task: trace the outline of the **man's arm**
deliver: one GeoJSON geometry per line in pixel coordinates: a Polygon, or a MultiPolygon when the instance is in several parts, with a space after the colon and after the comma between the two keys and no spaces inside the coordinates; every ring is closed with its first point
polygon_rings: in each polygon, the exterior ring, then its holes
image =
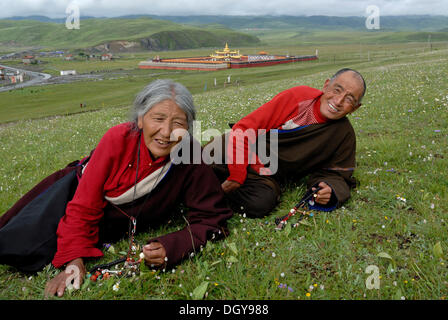
{"type": "MultiPolygon", "coordinates": [[[[351,189],[356,187],[357,182],[353,175],[356,163],[355,157],[356,149],[356,138],[353,130],[349,130],[337,149],[325,166],[316,170],[311,173],[308,179],[307,185],[309,189],[317,186],[322,182],[329,186],[332,191],[329,201],[325,204],[323,202],[315,201],[323,205],[325,210],[332,210],[340,206],[350,198],[351,189]]],[[[327,191],[325,198],[328,197],[327,191]]]]}
{"type": "MultiPolygon", "coordinates": [[[[249,145],[255,143],[259,128],[267,131],[278,128],[297,113],[297,99],[294,95],[291,90],[285,90],[277,95],[271,100],[258,108],[243,118],[234,125],[229,135],[227,150],[227,157],[226,162],[228,166],[230,174],[227,180],[235,182],[241,185],[245,181],[247,174],[248,159],[251,159],[254,155],[249,154],[250,150],[249,145]],[[253,130],[253,134],[249,134],[249,130],[253,130]],[[244,159],[243,162],[238,160],[244,159]]],[[[237,187],[237,184],[232,187],[237,187]]]]}

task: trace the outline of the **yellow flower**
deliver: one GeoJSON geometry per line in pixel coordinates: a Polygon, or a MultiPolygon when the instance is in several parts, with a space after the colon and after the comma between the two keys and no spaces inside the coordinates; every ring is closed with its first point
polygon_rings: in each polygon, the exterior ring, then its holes
{"type": "Polygon", "coordinates": [[[318,287],[317,286],[316,282],[315,284],[313,284],[314,287],[318,287]]]}
{"type": "Polygon", "coordinates": [[[307,297],[310,297],[311,295],[308,291],[306,294],[307,297]]]}
{"type": "Polygon", "coordinates": [[[220,285],[219,284],[215,282],[214,285],[216,286],[220,285]]]}

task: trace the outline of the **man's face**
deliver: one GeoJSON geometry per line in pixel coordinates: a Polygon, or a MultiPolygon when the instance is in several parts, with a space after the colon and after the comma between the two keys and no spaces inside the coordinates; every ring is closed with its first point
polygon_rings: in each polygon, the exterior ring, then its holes
{"type": "Polygon", "coordinates": [[[321,98],[321,103],[320,110],[322,115],[326,118],[332,120],[336,120],[341,118],[348,114],[353,112],[361,106],[359,101],[363,92],[363,87],[362,82],[352,71],[348,71],[341,74],[331,82],[328,78],[326,81],[323,88],[323,94],[321,98]]]}
{"type": "Polygon", "coordinates": [[[138,118],[138,127],[143,130],[143,133],[145,144],[155,159],[160,157],[169,155],[172,148],[179,140],[173,141],[171,134],[174,130],[179,129],[186,131],[188,127],[187,117],[184,111],[172,100],[165,100],[155,105],[143,116],[138,118]]]}

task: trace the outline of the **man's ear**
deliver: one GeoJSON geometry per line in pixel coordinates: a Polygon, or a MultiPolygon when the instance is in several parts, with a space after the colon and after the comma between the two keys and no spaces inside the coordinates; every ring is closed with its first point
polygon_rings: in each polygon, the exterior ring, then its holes
{"type": "Polygon", "coordinates": [[[331,80],[329,79],[327,79],[324,83],[323,90],[322,91],[326,90],[331,80]]]}

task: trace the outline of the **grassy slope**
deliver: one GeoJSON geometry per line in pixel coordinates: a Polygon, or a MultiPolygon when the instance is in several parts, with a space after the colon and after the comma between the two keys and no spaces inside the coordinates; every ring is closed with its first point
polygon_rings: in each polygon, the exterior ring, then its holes
{"type": "Polygon", "coordinates": [[[389,44],[398,43],[421,42],[428,42],[428,39],[433,42],[442,41],[448,41],[448,32],[424,32],[410,31],[394,32],[382,30],[378,31],[328,30],[297,30],[291,29],[277,30],[273,29],[271,30],[248,30],[247,33],[257,36],[263,43],[278,44],[287,42],[301,44],[336,44],[340,43],[349,44],[389,44]]]}
{"type": "MultiPolygon", "coordinates": [[[[446,51],[433,51],[412,56],[359,63],[357,67],[365,76],[369,87],[363,107],[350,117],[358,136],[356,176],[361,184],[344,207],[332,213],[320,213],[306,220],[309,224],[276,233],[273,226],[274,218],[286,213],[304,191],[304,186],[300,181],[287,187],[278,208],[268,218],[252,220],[237,215],[229,221],[231,236],[224,241],[209,243],[202,253],[166,273],[148,271],[138,279],[121,279],[119,291],[110,289],[116,280],[105,281],[103,286],[87,282],[82,290],[65,295],[65,299],[191,299],[195,288],[204,281],[208,282],[207,299],[445,299],[448,272],[446,266],[447,236],[446,221],[448,186],[442,174],[446,167],[448,97],[444,88],[448,87],[446,51]],[[367,290],[365,283],[367,276],[365,272],[368,265],[378,265],[381,278],[380,290],[367,290]],[[442,242],[443,256],[437,256],[432,249],[437,242],[442,242]],[[285,283],[291,290],[278,287],[285,283]]],[[[0,128],[1,149],[0,160],[4,164],[0,169],[0,213],[5,210],[40,179],[69,162],[87,154],[109,127],[126,120],[126,107],[50,119],[20,121],[0,128]]],[[[237,120],[282,90],[294,85],[303,84],[318,87],[339,66],[330,64],[310,75],[288,73],[283,79],[195,94],[195,102],[201,107],[198,116],[202,123],[202,131],[212,127],[224,131],[227,122],[237,120]]],[[[7,299],[40,299],[47,279],[55,275],[56,270],[49,268],[32,277],[18,273],[5,266],[0,266],[0,297],[7,299]]],[[[150,230],[150,237],[183,227],[183,219],[177,219],[167,226],[150,230]]],[[[126,249],[126,240],[115,245],[115,252],[126,249]]],[[[119,255],[106,252],[105,263],[119,255]]],[[[149,235],[143,234],[139,238],[142,242],[149,235]]]]}
{"type": "MultiPolygon", "coordinates": [[[[66,48],[82,48],[96,45],[113,40],[135,40],[153,35],[158,33],[175,31],[180,32],[191,33],[193,44],[199,47],[204,45],[195,43],[201,39],[199,32],[209,32],[211,37],[216,32],[216,38],[226,41],[226,37],[240,41],[240,44],[256,42],[256,38],[242,34],[238,32],[220,27],[202,27],[186,26],[167,21],[146,18],[132,19],[116,19],[91,19],[81,20],[79,30],[70,30],[66,28],[64,24],[49,23],[25,20],[20,21],[0,20],[0,42],[6,43],[10,42],[30,46],[40,46],[57,49],[66,48]]],[[[168,36],[164,40],[169,40],[168,36]]]]}
{"type": "MultiPolygon", "coordinates": [[[[371,44],[362,46],[358,44],[346,45],[302,45],[293,43],[287,45],[275,46],[265,46],[240,48],[243,53],[254,54],[261,50],[266,50],[273,53],[303,55],[314,54],[316,47],[319,51],[319,61],[280,65],[272,67],[237,69],[213,72],[150,70],[135,70],[138,62],[148,58],[147,54],[132,54],[124,55],[119,59],[111,62],[91,61],[65,61],[60,58],[42,58],[44,63],[38,67],[57,76],[60,70],[75,70],[79,73],[101,72],[106,74],[106,79],[102,81],[88,81],[28,88],[0,93],[0,123],[24,119],[60,114],[76,113],[81,111],[79,107],[80,103],[87,103],[87,110],[99,109],[104,107],[129,105],[137,91],[154,78],[170,78],[182,82],[195,94],[207,90],[221,90],[228,75],[231,75],[232,85],[238,80],[240,84],[258,83],[300,75],[304,76],[333,68],[343,67],[349,65],[353,67],[366,62],[370,59],[372,63],[381,64],[396,60],[404,62],[406,55],[429,51],[425,44],[395,45],[397,44],[379,45],[371,44]],[[126,70],[130,75],[122,73],[120,69],[126,70]],[[219,86],[213,86],[215,77],[219,86]]],[[[161,57],[197,56],[210,54],[209,48],[191,51],[166,52],[160,53],[161,57]]],[[[447,48],[445,43],[434,45],[434,49],[440,50],[447,48]]]]}
{"type": "MultiPolygon", "coordinates": [[[[272,29],[292,29],[325,30],[365,30],[365,25],[366,17],[360,17],[310,16],[254,16],[246,15],[244,16],[161,16],[155,18],[173,21],[180,23],[185,23],[197,25],[215,23],[225,25],[233,29],[251,29],[255,28],[272,29]]],[[[436,31],[447,27],[448,16],[411,15],[403,16],[385,16],[382,11],[381,20],[381,29],[392,31],[436,31]]]]}

